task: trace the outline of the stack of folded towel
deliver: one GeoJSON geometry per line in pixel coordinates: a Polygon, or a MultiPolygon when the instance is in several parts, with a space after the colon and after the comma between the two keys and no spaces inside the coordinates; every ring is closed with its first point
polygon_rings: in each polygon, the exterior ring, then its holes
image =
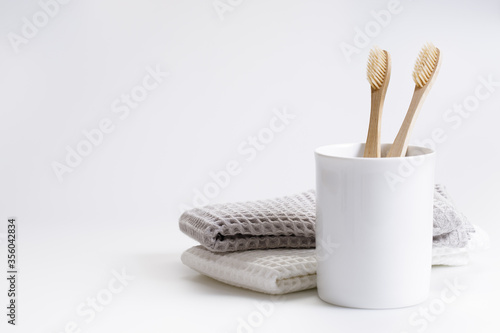
{"type": "MultiPolygon", "coordinates": [[[[181,230],[201,244],[185,251],[181,258],[184,264],[203,274],[231,285],[270,294],[283,294],[316,287],[315,219],[315,192],[311,190],[300,194],[273,199],[239,203],[219,204],[188,210],[180,217],[179,226],[181,230]]],[[[434,199],[433,238],[433,265],[464,265],[468,263],[470,251],[488,248],[488,235],[476,225],[470,224],[466,217],[457,210],[455,205],[442,185],[436,185],[434,199]]]]}

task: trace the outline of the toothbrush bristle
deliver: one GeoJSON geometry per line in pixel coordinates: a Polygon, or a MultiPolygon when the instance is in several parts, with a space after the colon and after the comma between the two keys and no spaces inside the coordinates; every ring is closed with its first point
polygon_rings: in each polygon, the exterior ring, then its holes
{"type": "Polygon", "coordinates": [[[413,73],[413,78],[416,85],[421,88],[427,84],[436,68],[438,62],[439,54],[439,49],[431,43],[427,43],[427,44],[423,46],[416,61],[413,73]]]}
{"type": "Polygon", "coordinates": [[[388,66],[388,56],[387,52],[381,49],[377,46],[374,46],[370,51],[368,60],[367,71],[367,77],[370,84],[373,90],[377,90],[381,88],[383,83],[385,79],[388,66]]]}

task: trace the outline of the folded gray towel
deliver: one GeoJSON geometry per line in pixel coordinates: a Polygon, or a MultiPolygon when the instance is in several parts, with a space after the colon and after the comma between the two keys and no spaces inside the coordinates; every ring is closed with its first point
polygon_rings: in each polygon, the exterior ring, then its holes
{"type": "Polygon", "coordinates": [[[215,252],[227,252],[254,249],[289,248],[315,248],[315,194],[312,190],[295,195],[266,200],[240,203],[219,204],[196,208],[186,211],[181,217],[179,223],[180,229],[189,236],[200,242],[206,248],[215,252]]]}
{"type": "MultiPolygon", "coordinates": [[[[290,248],[315,248],[315,192],[311,190],[299,194],[272,199],[238,203],[218,204],[192,209],[186,212],[180,217],[179,224],[180,229],[189,236],[201,243],[207,249],[214,252],[227,252],[257,249],[290,248]]],[[[457,211],[444,187],[436,184],[434,203],[434,246],[459,247],[464,247],[469,239],[469,233],[474,231],[473,227],[461,213],[457,211]]]]}

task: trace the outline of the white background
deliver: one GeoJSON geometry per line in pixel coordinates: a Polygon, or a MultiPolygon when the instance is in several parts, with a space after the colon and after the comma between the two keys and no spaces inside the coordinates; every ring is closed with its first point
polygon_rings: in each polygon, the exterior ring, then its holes
{"type": "MultiPolygon", "coordinates": [[[[239,318],[247,319],[256,309],[255,301],[270,301],[268,296],[227,286],[195,273],[180,263],[181,252],[197,243],[178,231],[177,221],[183,205],[191,205],[196,192],[211,182],[210,173],[220,171],[233,159],[240,163],[241,171],[211,199],[210,203],[273,197],[314,188],[314,148],[323,144],[363,141],[366,137],[370,94],[364,71],[370,46],[377,44],[392,54],[392,76],[384,111],[382,141],[393,141],[413,93],[411,74],[419,48],[428,40],[440,48],[444,57],[440,75],[425,103],[413,134],[414,144],[432,137],[433,130],[443,129],[446,139],[438,144],[437,182],[444,183],[468,219],[489,232],[493,249],[475,255],[467,267],[433,269],[432,292],[426,306],[445,288],[445,280],[457,280],[468,288],[436,318],[428,322],[425,332],[497,332],[500,289],[498,260],[500,164],[497,135],[500,118],[500,4],[496,1],[459,1],[401,0],[388,25],[375,31],[358,53],[346,58],[341,49],[342,42],[353,45],[356,30],[376,22],[371,11],[387,10],[388,1],[364,1],[232,0],[231,10],[219,16],[212,1],[162,1],[74,0],[60,6],[36,34],[16,46],[10,40],[14,34],[23,38],[23,18],[30,20],[42,10],[38,1],[0,1],[0,179],[1,257],[5,268],[5,234],[8,215],[19,219],[19,291],[18,326],[11,328],[2,309],[1,332],[64,332],[67,323],[74,321],[82,332],[236,332],[239,318]],[[67,145],[74,150],[85,137],[81,132],[96,129],[103,118],[110,118],[115,128],[60,182],[53,168],[54,162],[65,163],[67,145]],[[142,83],[149,66],[170,73],[124,120],[112,110],[112,103],[142,83]],[[269,125],[275,108],[286,109],[296,117],[249,162],[237,147],[269,125]],[[107,287],[115,272],[123,269],[135,278],[88,322],[76,312],[78,307],[107,287]],[[457,123],[443,119],[450,108],[471,100],[481,83],[480,77],[498,82],[492,93],[457,123]]],[[[253,332],[296,332],[313,329],[318,332],[418,332],[407,320],[419,307],[381,311],[354,310],[332,306],[320,301],[313,290],[291,294],[273,305],[273,312],[253,332]]],[[[6,281],[2,278],[0,304],[6,304],[6,281]]]]}

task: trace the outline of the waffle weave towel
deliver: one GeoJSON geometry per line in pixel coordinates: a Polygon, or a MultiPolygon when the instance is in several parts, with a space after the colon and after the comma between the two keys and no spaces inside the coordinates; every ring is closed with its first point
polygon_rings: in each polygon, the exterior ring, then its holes
{"type": "MultiPolygon", "coordinates": [[[[184,233],[196,240],[207,249],[214,252],[227,252],[257,249],[288,248],[315,248],[315,192],[311,190],[299,194],[272,199],[238,203],[219,204],[196,208],[187,211],[180,217],[179,226],[184,233]]],[[[442,185],[436,185],[434,201],[434,246],[459,247],[464,247],[474,230],[467,220],[456,208],[445,189],[442,185]]]]}
{"type": "Polygon", "coordinates": [[[433,237],[433,245],[436,247],[465,247],[470,238],[470,234],[474,232],[474,228],[465,216],[459,212],[444,186],[439,184],[435,186],[434,200],[433,237]]]}
{"type": "MultiPolygon", "coordinates": [[[[269,294],[284,294],[316,287],[316,260],[315,249],[281,249],[259,250],[224,253],[214,253],[201,246],[196,246],[187,250],[182,254],[181,259],[184,264],[197,271],[212,278],[231,285],[269,294]]],[[[472,236],[465,248],[433,247],[433,265],[447,265],[454,266],[467,264],[469,260],[469,252],[488,248],[489,239],[486,233],[476,226],[476,232],[472,236]]]]}

